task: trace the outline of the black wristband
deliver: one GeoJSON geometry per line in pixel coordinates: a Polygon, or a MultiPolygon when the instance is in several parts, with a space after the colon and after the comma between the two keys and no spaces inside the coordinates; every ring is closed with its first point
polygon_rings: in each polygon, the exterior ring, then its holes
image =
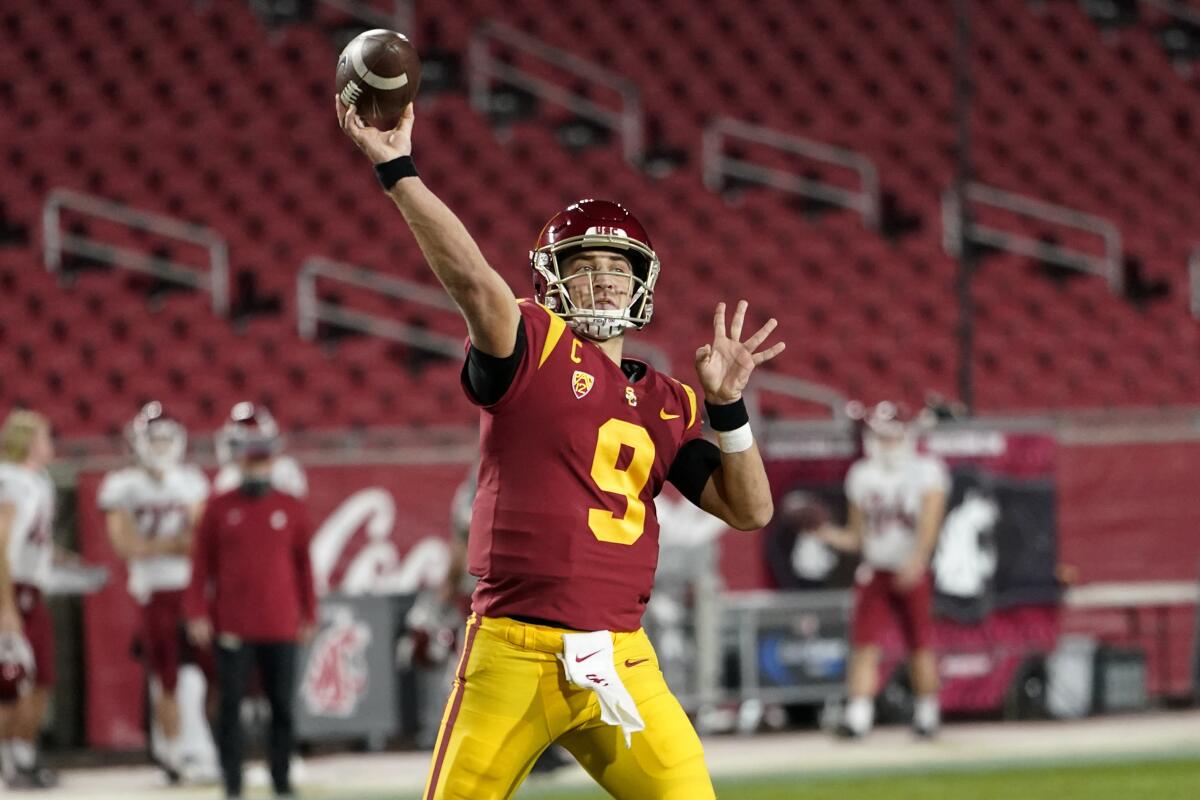
{"type": "Polygon", "coordinates": [[[405,155],[383,163],[376,164],[374,168],[378,179],[385,191],[389,191],[401,179],[407,177],[419,177],[411,155],[405,155]]]}
{"type": "Polygon", "coordinates": [[[717,432],[726,432],[735,430],[749,423],[749,417],[744,400],[740,399],[732,403],[725,405],[714,405],[705,400],[705,406],[712,429],[717,432]]]}

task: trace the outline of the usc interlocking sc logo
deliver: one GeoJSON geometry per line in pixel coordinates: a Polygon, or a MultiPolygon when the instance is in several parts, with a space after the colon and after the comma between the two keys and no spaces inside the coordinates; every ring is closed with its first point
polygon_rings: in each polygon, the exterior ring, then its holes
{"type": "Polygon", "coordinates": [[[366,649],[371,639],[371,631],[367,625],[348,614],[343,614],[319,633],[314,641],[306,666],[301,688],[301,696],[309,713],[315,716],[346,718],[353,716],[366,695],[369,684],[369,671],[366,659],[366,649]]]}

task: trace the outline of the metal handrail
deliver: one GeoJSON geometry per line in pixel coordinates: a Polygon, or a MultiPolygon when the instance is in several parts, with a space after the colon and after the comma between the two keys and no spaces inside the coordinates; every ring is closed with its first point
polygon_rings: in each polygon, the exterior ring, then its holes
{"type": "MultiPolygon", "coordinates": [[[[458,312],[459,308],[443,290],[433,288],[402,278],[383,274],[353,265],[317,256],[307,259],[301,267],[297,280],[297,323],[299,335],[308,341],[316,337],[318,324],[323,321],[373,335],[377,335],[446,356],[457,358],[463,356],[463,338],[433,332],[388,318],[321,301],[316,290],[316,281],[322,278],[374,291],[386,296],[409,301],[441,311],[458,312]]],[[[629,355],[643,359],[657,370],[669,374],[671,366],[670,357],[664,349],[636,338],[626,343],[626,351],[629,355]]]]}
{"type": "Polygon", "coordinates": [[[299,335],[306,340],[315,339],[319,322],[324,321],[346,328],[382,337],[450,357],[460,357],[463,353],[463,338],[431,331],[387,317],[347,308],[320,300],[316,288],[318,277],[362,288],[393,298],[406,300],[442,311],[457,312],[458,308],[445,292],[405,279],[380,273],[318,256],[307,259],[302,265],[297,280],[297,322],[299,335]]]}
{"type": "Polygon", "coordinates": [[[176,218],[128,206],[109,199],[62,188],[50,191],[43,208],[43,237],[44,261],[48,272],[61,273],[63,253],[83,256],[119,267],[150,274],[161,279],[210,292],[214,314],[225,316],[229,310],[229,262],[227,241],[213,229],[176,218]],[[62,209],[116,222],[127,227],[201,246],[209,252],[209,267],[207,272],[194,266],[101,241],[90,236],[63,232],[62,209]]]}
{"type": "Polygon", "coordinates": [[[1200,245],[1193,250],[1189,260],[1189,270],[1191,294],[1191,311],[1193,318],[1200,320],[1200,245]]]}
{"type": "Polygon", "coordinates": [[[756,374],[746,396],[754,419],[759,419],[760,394],[765,391],[773,392],[816,404],[829,408],[831,421],[844,422],[849,419],[846,414],[847,396],[829,386],[808,380],[773,372],[762,371],[756,374]]]}
{"type": "Polygon", "coordinates": [[[1102,257],[1042,241],[1030,236],[972,222],[967,230],[963,228],[960,205],[954,188],[945,190],[942,196],[943,248],[949,255],[960,256],[962,242],[970,241],[1105,277],[1114,292],[1122,292],[1124,282],[1122,237],[1116,225],[1108,220],[1079,210],[1006,191],[981,183],[969,183],[966,188],[968,201],[1004,209],[1023,216],[1035,218],[1067,227],[1072,227],[1101,237],[1105,244],[1105,253],[1102,257]]]}
{"type": "Polygon", "coordinates": [[[321,0],[324,4],[348,14],[363,22],[381,28],[394,30],[410,36],[414,26],[414,15],[413,0],[393,0],[391,14],[382,12],[363,0],[321,0]]]}
{"type": "Polygon", "coordinates": [[[708,123],[702,135],[702,163],[704,182],[711,191],[719,191],[725,177],[733,177],[816,199],[860,212],[868,229],[879,230],[881,223],[881,191],[877,167],[869,158],[855,151],[728,117],[718,117],[708,123]],[[752,142],[851,170],[858,174],[861,184],[860,191],[851,191],[820,180],[811,179],[795,173],[727,156],[724,152],[725,141],[734,138],[752,142]]]}
{"type": "Polygon", "coordinates": [[[493,80],[524,89],[546,101],[566,108],[577,115],[618,133],[622,138],[624,158],[633,165],[639,164],[644,150],[644,127],[640,90],[632,81],[618,74],[501,23],[485,22],[475,29],[470,40],[468,52],[469,89],[472,107],[483,114],[489,109],[493,80]],[[587,81],[613,90],[621,96],[622,106],[618,112],[599,105],[583,94],[554,84],[517,67],[497,60],[490,51],[492,42],[500,43],[530,55],[587,81]]]}

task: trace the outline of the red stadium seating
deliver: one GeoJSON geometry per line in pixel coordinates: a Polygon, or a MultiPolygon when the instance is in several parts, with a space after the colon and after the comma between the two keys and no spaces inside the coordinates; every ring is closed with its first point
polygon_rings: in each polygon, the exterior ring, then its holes
{"type": "MultiPolygon", "coordinates": [[[[269,33],[242,1],[18,0],[0,11],[0,155],[6,171],[0,194],[9,223],[27,228],[29,241],[0,245],[0,406],[23,402],[47,408],[68,435],[114,432],[144,397],[160,396],[193,427],[212,428],[231,402],[244,396],[270,401],[284,422],[300,427],[458,423],[474,417],[458,393],[455,363],[414,361],[404,348],[352,337],[328,345],[305,342],[294,333],[294,282],[301,261],[317,254],[428,282],[430,277],[404,224],[378,192],[365,162],[336,128],[331,111],[332,31],[346,21],[324,8],[312,22],[269,33]],[[176,291],[147,300],[147,281],[109,270],[84,270],[62,285],[41,268],[39,227],[46,192],[62,185],[211,225],[228,239],[232,270],[254,274],[259,295],[278,295],[280,313],[234,322],[213,318],[204,297],[176,291]]],[[[655,321],[643,335],[670,354],[680,377],[689,375],[690,354],[708,333],[713,303],[745,296],[755,317],[778,316],[789,347],[776,369],[868,399],[890,396],[918,402],[927,388],[955,395],[956,266],[940,249],[939,195],[953,177],[952,21],[938,0],[889,4],[860,0],[779,0],[701,13],[685,0],[614,0],[600,14],[539,0],[465,0],[450,6],[419,3],[415,39],[464,56],[471,31],[484,19],[501,19],[636,80],[659,144],[682,150],[689,160],[673,174],[653,180],[623,162],[618,142],[575,153],[556,139],[551,108],[498,134],[458,91],[422,98],[417,117],[417,156],[425,179],[465,220],[494,266],[524,291],[528,247],[545,218],[579,196],[610,196],[625,202],[651,230],[664,264],[655,321]],[[885,188],[921,227],[892,240],[866,231],[851,212],[806,213],[775,191],[753,188],[725,198],[704,189],[699,176],[700,128],[713,115],[731,116],[857,149],[876,162],[885,188]]],[[[1137,26],[1103,34],[1071,2],[999,0],[977,5],[975,151],[979,180],[1112,219],[1148,279],[1166,282],[1168,299],[1139,305],[1112,294],[1099,278],[1055,279],[1022,258],[989,256],[977,276],[976,400],[983,411],[1200,403],[1196,369],[1200,329],[1187,313],[1185,264],[1199,216],[1200,119],[1193,120],[1197,86],[1176,71],[1150,34],[1137,26]]],[[[771,414],[801,413],[802,405],[774,397],[764,405],[771,414]]]]}

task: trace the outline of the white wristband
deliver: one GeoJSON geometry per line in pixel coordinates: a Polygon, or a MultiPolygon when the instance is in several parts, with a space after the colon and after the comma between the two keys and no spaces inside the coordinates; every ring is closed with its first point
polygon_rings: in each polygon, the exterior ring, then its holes
{"type": "Polygon", "coordinates": [[[733,430],[717,433],[720,451],[724,453],[736,453],[748,450],[754,443],[751,425],[747,423],[733,430]]]}

